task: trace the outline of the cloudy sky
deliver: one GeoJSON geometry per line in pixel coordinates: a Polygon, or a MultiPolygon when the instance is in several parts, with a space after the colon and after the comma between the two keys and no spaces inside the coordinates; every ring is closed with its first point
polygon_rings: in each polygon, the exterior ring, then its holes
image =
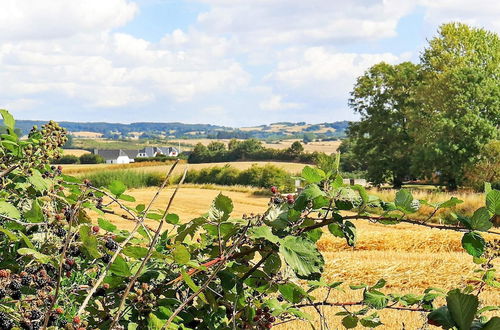
{"type": "Polygon", "coordinates": [[[356,77],[371,65],[381,61],[392,63],[417,59],[428,38],[432,38],[439,24],[451,21],[460,21],[500,32],[500,1],[492,0],[176,0],[0,0],[0,108],[9,109],[17,118],[121,122],[148,121],[202,123],[244,126],[282,121],[304,121],[312,123],[357,119],[347,107],[348,96],[356,77]]]}

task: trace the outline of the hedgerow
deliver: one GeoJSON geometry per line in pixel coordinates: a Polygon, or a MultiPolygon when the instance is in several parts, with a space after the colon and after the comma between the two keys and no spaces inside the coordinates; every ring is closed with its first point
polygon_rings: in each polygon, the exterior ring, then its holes
{"type": "MultiPolygon", "coordinates": [[[[80,180],[64,175],[59,167],[50,166],[49,160],[60,155],[58,148],[65,143],[64,130],[52,122],[38,130],[34,127],[27,140],[20,140],[14,130],[14,118],[4,110],[0,110],[9,133],[1,135],[0,206],[2,257],[0,264],[0,328],[138,329],[265,329],[297,319],[309,321],[313,317],[304,311],[305,307],[315,307],[324,329],[332,324],[352,328],[358,325],[373,328],[384,324],[377,313],[381,309],[391,309],[426,313],[429,324],[448,329],[498,329],[500,317],[487,318],[482,314],[499,308],[481,305],[481,294],[487,286],[499,287],[492,264],[499,254],[498,240],[489,242],[482,236],[492,228],[491,218],[500,214],[500,191],[487,188],[484,207],[479,208],[472,217],[459,217],[461,226],[451,227],[410,220],[406,217],[428,202],[415,200],[409,191],[401,189],[391,203],[369,196],[362,186],[344,186],[338,171],[338,161],[327,168],[305,167],[300,176],[307,186],[299,195],[282,196],[277,188],[272,188],[273,196],[267,211],[262,214],[243,218],[232,218],[233,202],[222,194],[217,196],[206,214],[189,221],[182,221],[170,209],[182,179],[163,210],[151,207],[165,186],[176,164],[172,168],[150,203],[131,206],[135,198],[126,194],[126,186],[118,180],[105,187],[97,187],[89,180],[80,180]],[[356,221],[370,221],[389,225],[404,223],[463,233],[462,245],[477,265],[477,279],[448,292],[431,287],[420,293],[393,294],[387,289],[385,280],[348,287],[345,283],[327,281],[322,277],[325,261],[315,244],[322,235],[332,235],[344,238],[349,246],[356,246],[356,221]],[[363,299],[352,302],[337,301],[330,292],[339,288],[361,290],[363,299]],[[118,228],[106,219],[111,214],[133,222],[131,231],[118,228]],[[320,306],[342,306],[344,311],[337,313],[338,319],[327,320],[320,306]],[[384,214],[372,215],[368,209],[383,208],[384,214]],[[145,219],[157,220],[156,226],[146,226],[145,219]],[[326,290],[327,296],[318,297],[319,288],[326,290]],[[445,296],[445,305],[440,306],[436,300],[445,296]]],[[[431,205],[435,210],[451,207],[462,201],[452,198],[445,202],[431,205]]]]}

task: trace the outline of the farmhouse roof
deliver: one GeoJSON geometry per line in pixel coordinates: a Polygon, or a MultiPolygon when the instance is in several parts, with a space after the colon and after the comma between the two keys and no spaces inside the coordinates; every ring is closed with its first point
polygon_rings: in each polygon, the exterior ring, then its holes
{"type": "Polygon", "coordinates": [[[112,160],[116,159],[120,156],[129,156],[122,150],[106,150],[98,149],[100,150],[95,150],[94,153],[102,157],[106,160],[112,160]]]}

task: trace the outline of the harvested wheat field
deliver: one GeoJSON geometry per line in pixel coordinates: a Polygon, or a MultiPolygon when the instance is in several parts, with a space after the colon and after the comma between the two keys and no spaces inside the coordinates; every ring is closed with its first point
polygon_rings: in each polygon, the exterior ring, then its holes
{"type": "MultiPolygon", "coordinates": [[[[463,252],[460,244],[461,233],[423,228],[407,224],[393,225],[374,224],[364,221],[357,221],[358,241],[356,248],[349,248],[343,239],[333,237],[326,231],[317,244],[325,258],[325,278],[328,282],[344,281],[348,284],[357,284],[362,283],[373,284],[380,278],[387,280],[387,286],[381,291],[397,293],[420,293],[428,287],[437,287],[446,290],[455,287],[462,287],[468,284],[474,276],[473,272],[476,267],[469,256],[463,252]]],[[[220,190],[213,190],[188,187],[180,189],[172,207],[172,212],[176,213],[185,221],[207,212],[213,198],[218,194],[220,190]]],[[[385,310],[379,312],[384,325],[378,329],[418,329],[425,328],[425,313],[385,310]]],[[[243,214],[258,213],[266,210],[268,198],[256,196],[246,192],[222,191],[233,200],[234,206],[233,217],[239,217],[243,214]]],[[[353,302],[361,300],[361,291],[353,291],[348,289],[344,291],[333,291],[329,298],[329,302],[353,302]]],[[[342,309],[334,307],[324,307],[323,311],[333,329],[341,329],[340,317],[334,315],[342,309]]],[[[138,203],[147,203],[154,193],[155,188],[130,190],[129,194],[134,196],[138,203]]],[[[500,305],[500,290],[489,289],[482,294],[483,303],[491,305],[500,305]]],[[[275,327],[279,329],[294,329],[311,327],[306,322],[296,321],[275,327]]],[[[161,209],[165,206],[174,189],[170,188],[158,199],[154,206],[161,209]]],[[[123,228],[131,228],[133,223],[120,219],[110,219],[123,228]]],[[[315,310],[309,310],[315,318],[314,325],[319,326],[315,310]]],[[[325,292],[318,292],[318,298],[322,298],[325,292]]],[[[149,225],[153,226],[157,223],[150,220],[149,225]]]]}
{"type": "Polygon", "coordinates": [[[89,152],[89,151],[82,149],[63,149],[63,155],[70,155],[74,156],[79,157],[84,154],[88,154],[89,152]]]}

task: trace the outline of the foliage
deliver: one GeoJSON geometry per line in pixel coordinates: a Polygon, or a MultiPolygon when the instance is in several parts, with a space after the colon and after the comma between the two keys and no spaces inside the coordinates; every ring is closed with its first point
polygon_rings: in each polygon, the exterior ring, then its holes
{"type": "Polygon", "coordinates": [[[78,157],[74,155],[63,155],[63,156],[56,160],[52,160],[52,163],[61,164],[78,164],[80,161],[78,157]]]}
{"type": "Polygon", "coordinates": [[[239,170],[233,167],[232,168],[229,164],[221,167],[212,167],[206,168],[196,171],[195,170],[189,171],[185,179],[185,183],[194,183],[201,184],[210,183],[222,185],[241,185],[268,188],[268,187],[275,186],[282,190],[291,192],[295,190],[294,181],[291,174],[284,170],[276,166],[269,164],[262,166],[255,164],[245,170],[239,170]]]}
{"type": "Polygon", "coordinates": [[[254,139],[250,139],[242,141],[233,139],[229,142],[228,146],[218,141],[211,142],[208,146],[198,143],[190,154],[188,160],[189,163],[199,163],[222,162],[252,160],[259,161],[261,160],[294,161],[306,163],[314,163],[315,159],[321,153],[305,153],[303,147],[297,140],[289,148],[282,150],[263,147],[261,141],[254,139]]]}
{"type": "MultiPolygon", "coordinates": [[[[158,194],[149,203],[130,206],[134,198],[128,195],[125,183],[115,180],[106,187],[97,188],[90,180],[81,181],[62,174],[61,168],[50,167],[48,162],[65,142],[63,133],[56,124],[32,132],[28,140],[20,140],[14,133],[14,119],[6,112],[1,112],[10,132],[1,136],[1,156],[4,169],[0,174],[0,224],[2,251],[0,290],[1,328],[88,328],[111,329],[119,326],[129,329],[210,329],[270,328],[275,324],[297,319],[311,320],[303,307],[340,306],[344,308],[337,321],[328,321],[317,307],[323,325],[336,322],[349,329],[359,325],[370,328],[383,325],[377,310],[388,308],[427,313],[429,323],[448,329],[496,329],[499,317],[487,318],[481,314],[498,307],[488,305],[478,310],[481,293],[486,286],[498,287],[493,263],[499,252],[499,242],[487,242],[482,233],[491,228],[491,218],[500,212],[500,191],[487,187],[484,207],[477,210],[472,217],[460,217],[461,227],[436,226],[440,229],[463,232],[463,247],[480,267],[476,273],[478,278],[462,290],[453,290],[447,293],[431,287],[420,294],[389,294],[385,279],[369,284],[348,285],[328,281],[322,276],[325,262],[315,243],[327,227],[332,235],[343,237],[350,246],[356,245],[356,221],[367,220],[387,224],[408,222],[427,227],[436,227],[425,222],[410,221],[406,217],[428,201],[415,201],[410,191],[400,190],[393,202],[382,201],[369,195],[361,186],[344,186],[337,167],[329,165],[322,168],[305,167],[301,174],[306,188],[297,196],[289,195],[285,199],[275,187],[268,211],[262,214],[240,219],[231,217],[233,206],[232,200],[220,193],[206,214],[184,223],[170,209],[177,190],[172,194],[166,207],[159,210],[152,208],[158,194]],[[330,291],[340,289],[361,290],[363,299],[355,302],[336,302],[330,291]],[[106,219],[108,213],[133,221],[133,229],[129,231],[118,228],[106,219]],[[368,207],[386,210],[382,215],[370,215],[368,207]],[[436,299],[446,296],[446,305],[438,306],[436,299]],[[317,299],[319,289],[327,291],[326,298],[317,299]],[[156,226],[144,225],[145,218],[158,222],[156,226]],[[37,147],[37,157],[32,156],[33,145],[37,147]]],[[[432,206],[437,209],[453,206],[457,202],[453,200],[432,206]]]]}
{"type": "Polygon", "coordinates": [[[500,189],[500,140],[494,140],[483,146],[478,156],[478,162],[468,167],[465,176],[465,184],[472,187],[478,191],[482,190],[484,182],[490,182],[495,189],[500,189]]]}
{"type": "Polygon", "coordinates": [[[370,68],[363,76],[359,77],[349,100],[349,105],[353,110],[361,115],[361,121],[352,123],[348,132],[349,137],[356,142],[352,144],[352,151],[360,163],[361,167],[367,170],[367,178],[376,185],[386,182],[392,182],[395,187],[401,187],[404,180],[410,176],[411,155],[408,151],[413,144],[413,140],[409,133],[408,122],[411,112],[418,108],[418,104],[415,100],[415,87],[418,83],[419,79],[418,67],[410,62],[405,62],[398,65],[390,65],[382,62],[370,68]]]}
{"type": "Polygon", "coordinates": [[[79,162],[82,164],[96,164],[105,163],[105,161],[103,157],[99,155],[90,153],[88,153],[81,155],[79,158],[79,162]]]}
{"type": "Polygon", "coordinates": [[[431,178],[437,175],[441,182],[453,189],[464,183],[465,172],[480,160],[480,152],[484,145],[498,138],[500,121],[500,39],[497,34],[458,23],[443,24],[439,29],[438,36],[432,39],[422,55],[418,65],[407,63],[392,65],[381,63],[374,66],[359,78],[351,94],[350,107],[362,116],[362,120],[350,126],[348,134],[353,143],[352,151],[357,161],[368,169],[368,177],[375,183],[391,182],[398,187],[402,179],[414,177],[431,178]]]}

